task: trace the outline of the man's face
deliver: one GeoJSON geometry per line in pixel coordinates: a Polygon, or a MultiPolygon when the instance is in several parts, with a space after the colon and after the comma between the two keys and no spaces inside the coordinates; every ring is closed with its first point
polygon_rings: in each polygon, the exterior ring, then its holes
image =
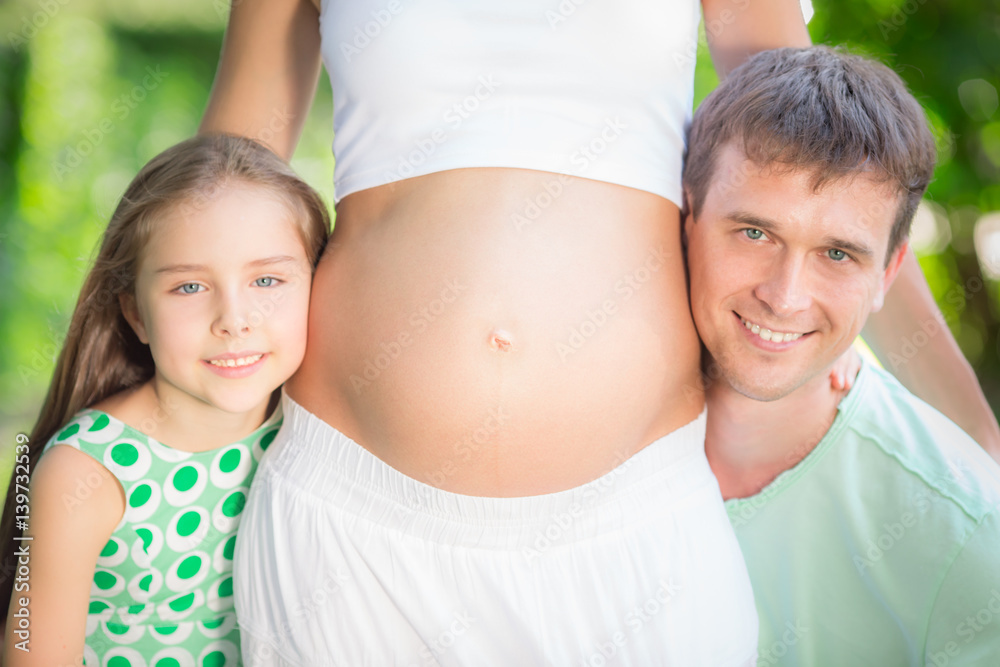
{"type": "Polygon", "coordinates": [[[818,192],[813,192],[811,171],[761,168],[745,159],[741,151],[729,145],[719,155],[714,174],[697,221],[689,213],[685,222],[692,310],[697,329],[724,380],[738,392],[756,400],[768,401],[782,398],[816,377],[826,383],[826,371],[858,335],[870,312],[877,310],[902,260],[905,244],[885,263],[890,233],[900,199],[886,186],[863,176],[826,183],[818,192]]]}

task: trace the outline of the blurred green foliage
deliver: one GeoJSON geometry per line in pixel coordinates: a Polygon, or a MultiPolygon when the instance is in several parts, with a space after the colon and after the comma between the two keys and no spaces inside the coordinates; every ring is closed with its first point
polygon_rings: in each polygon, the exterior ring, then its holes
{"type": "MultiPolygon", "coordinates": [[[[42,401],[83,278],[104,227],[126,185],[144,163],[165,148],[196,133],[215,72],[229,4],[221,1],[179,0],[172,3],[20,0],[0,6],[0,276],[10,288],[0,303],[0,452],[11,451],[15,432],[30,430],[42,401]]],[[[293,165],[315,188],[332,200],[332,95],[324,79],[293,165]]]]}
{"type": "Polygon", "coordinates": [[[992,267],[994,279],[1000,262],[1000,238],[988,244],[982,238],[978,255],[973,238],[976,224],[986,213],[1000,211],[1000,117],[997,92],[1000,87],[1000,5],[972,0],[826,0],[814,3],[816,12],[809,28],[816,43],[843,44],[853,51],[877,58],[894,68],[924,106],[938,140],[939,160],[927,197],[950,235],[950,243],[940,248],[917,249],[927,280],[958,343],[976,370],[992,408],[1000,409],[1000,291],[995,280],[984,279],[984,266],[992,267]]]}
{"type": "MultiPolygon", "coordinates": [[[[0,7],[0,277],[7,287],[0,309],[0,451],[11,449],[15,432],[29,429],[40,406],[80,283],[104,224],[128,181],[156,153],[195,132],[212,83],[228,9],[225,0],[175,0],[167,4],[146,0],[11,0],[0,7]]],[[[975,366],[993,407],[1000,407],[1000,355],[998,351],[998,286],[983,280],[973,243],[973,229],[982,212],[1000,210],[1000,121],[996,101],[1000,55],[1000,13],[996,7],[969,0],[818,0],[810,28],[815,42],[846,45],[883,60],[899,72],[926,108],[940,142],[940,165],[927,197],[937,203],[938,218],[949,222],[951,241],[920,258],[933,290],[963,350],[975,366]]],[[[325,75],[292,166],[332,201],[332,99],[325,75]]],[[[696,97],[699,101],[718,83],[702,41],[699,51],[696,97]]]]}

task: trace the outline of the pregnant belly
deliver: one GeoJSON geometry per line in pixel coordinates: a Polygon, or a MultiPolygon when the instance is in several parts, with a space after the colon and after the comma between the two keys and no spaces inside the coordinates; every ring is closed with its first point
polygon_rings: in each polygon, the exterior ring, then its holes
{"type": "Polygon", "coordinates": [[[335,232],[314,279],[306,358],[287,388],[292,398],[402,473],[452,492],[484,496],[534,495],[568,489],[599,477],[646,445],[697,417],[703,404],[698,372],[699,345],[688,308],[676,206],[654,195],[610,184],[515,169],[464,169],[433,174],[349,196],[339,205],[335,232]]]}

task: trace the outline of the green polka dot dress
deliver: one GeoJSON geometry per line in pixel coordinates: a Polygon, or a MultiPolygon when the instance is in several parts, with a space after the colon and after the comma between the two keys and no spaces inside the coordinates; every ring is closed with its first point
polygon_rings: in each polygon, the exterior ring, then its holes
{"type": "MultiPolygon", "coordinates": [[[[126,494],[125,514],[99,556],[92,584],[86,631],[85,664],[89,667],[230,667],[241,665],[239,633],[233,606],[232,560],[237,530],[250,485],[260,459],[275,436],[281,423],[280,408],[259,428],[244,440],[205,452],[184,452],[164,445],[101,411],[83,410],[45,446],[69,445],[95,458],[118,478],[126,494]]],[[[66,494],[66,502],[72,503],[82,491],[66,494]]]]}

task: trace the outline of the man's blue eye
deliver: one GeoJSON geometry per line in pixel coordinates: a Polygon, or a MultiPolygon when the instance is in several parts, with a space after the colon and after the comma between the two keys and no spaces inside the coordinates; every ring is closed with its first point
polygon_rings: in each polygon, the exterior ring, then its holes
{"type": "Polygon", "coordinates": [[[829,257],[835,261],[839,262],[844,260],[848,258],[847,254],[843,251],[838,249],[830,249],[827,253],[829,257]]]}
{"type": "Polygon", "coordinates": [[[744,230],[747,237],[752,240],[758,240],[764,237],[763,230],[750,228],[744,230]]]}
{"type": "Polygon", "coordinates": [[[270,287],[275,283],[276,279],[272,277],[262,277],[255,280],[255,285],[262,287],[270,287]]]}
{"type": "Polygon", "coordinates": [[[201,289],[201,285],[194,283],[189,283],[181,286],[180,289],[181,292],[187,294],[193,294],[199,292],[201,289]]]}

